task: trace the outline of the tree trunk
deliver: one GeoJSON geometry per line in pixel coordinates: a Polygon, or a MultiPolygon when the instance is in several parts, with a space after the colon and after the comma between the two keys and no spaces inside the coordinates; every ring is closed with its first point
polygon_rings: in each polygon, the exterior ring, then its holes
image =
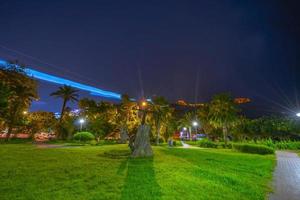
{"type": "Polygon", "coordinates": [[[19,104],[17,104],[16,106],[15,104],[13,111],[12,110],[11,120],[9,124],[8,125],[8,131],[6,137],[6,141],[9,141],[11,133],[12,133],[13,127],[15,124],[15,120],[17,112],[17,110],[19,106],[19,104]]]}
{"type": "Polygon", "coordinates": [[[227,133],[228,131],[226,126],[223,126],[223,140],[224,138],[225,147],[227,147],[227,133]]]}
{"type": "Polygon", "coordinates": [[[128,134],[126,128],[122,127],[121,126],[120,133],[120,138],[119,143],[124,144],[125,144],[128,138],[128,134]]]}
{"type": "Polygon", "coordinates": [[[12,125],[9,125],[6,137],[6,139],[4,140],[9,141],[11,133],[12,133],[12,125]]]}
{"type": "Polygon", "coordinates": [[[140,125],[137,132],[134,143],[134,150],[132,154],[132,157],[148,157],[153,156],[153,153],[150,142],[150,135],[149,137],[150,127],[147,125],[140,125]]]}
{"type": "Polygon", "coordinates": [[[65,98],[63,101],[62,111],[61,109],[61,114],[59,122],[61,122],[63,118],[64,113],[67,100],[65,98]]]}
{"type": "Polygon", "coordinates": [[[134,148],[135,134],[134,134],[129,137],[129,141],[128,146],[129,146],[132,153],[134,152],[134,148]]]}
{"type": "Polygon", "coordinates": [[[159,145],[160,131],[160,123],[158,123],[156,130],[157,128],[157,136],[156,141],[156,145],[159,145]]]}

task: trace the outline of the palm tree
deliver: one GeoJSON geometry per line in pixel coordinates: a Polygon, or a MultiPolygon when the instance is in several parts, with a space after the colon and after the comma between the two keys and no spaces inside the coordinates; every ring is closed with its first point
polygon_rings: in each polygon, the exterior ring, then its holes
{"type": "Polygon", "coordinates": [[[138,120],[137,106],[136,102],[131,101],[128,95],[124,94],[122,96],[121,103],[118,105],[116,105],[116,111],[117,111],[115,119],[115,123],[118,127],[120,130],[120,134],[121,138],[120,139],[120,143],[126,143],[126,141],[129,137],[129,132],[133,130],[134,128],[138,126],[138,124],[139,118],[138,120]]]}
{"type": "Polygon", "coordinates": [[[78,101],[78,95],[77,92],[79,91],[69,86],[65,85],[62,87],[58,87],[60,88],[56,91],[50,94],[50,96],[53,96],[64,99],[63,100],[63,103],[61,112],[60,123],[63,118],[66,106],[68,101],[69,101],[73,102],[78,101]]]}
{"type": "Polygon", "coordinates": [[[162,122],[167,120],[167,118],[171,115],[171,111],[168,104],[167,100],[163,97],[155,97],[153,100],[152,108],[154,123],[156,130],[157,137],[156,138],[156,142],[157,146],[159,144],[160,132],[162,124],[162,122]]]}
{"type": "Polygon", "coordinates": [[[197,117],[199,120],[201,124],[201,128],[204,132],[207,135],[211,134],[213,128],[211,124],[210,125],[209,116],[209,104],[204,104],[204,105],[198,108],[197,111],[197,117]]]}
{"type": "Polygon", "coordinates": [[[225,145],[227,145],[228,129],[234,125],[238,118],[238,109],[232,97],[228,94],[224,93],[225,94],[221,94],[214,96],[209,106],[209,111],[208,115],[210,123],[216,128],[222,128],[223,134],[223,140],[224,138],[225,145]]]}
{"type": "Polygon", "coordinates": [[[18,123],[19,125],[22,118],[23,118],[23,114],[24,110],[27,110],[33,100],[35,100],[38,98],[36,86],[36,82],[28,78],[27,82],[28,84],[21,85],[17,85],[14,87],[12,95],[8,98],[10,98],[9,102],[10,104],[6,117],[7,125],[8,125],[7,140],[8,140],[13,129],[18,123]]]}
{"type": "Polygon", "coordinates": [[[185,127],[188,128],[189,132],[189,138],[191,141],[192,137],[191,138],[192,134],[191,136],[192,129],[191,131],[192,127],[193,126],[191,126],[194,119],[195,121],[195,114],[192,112],[188,112],[186,113],[185,113],[183,117],[179,120],[179,127],[177,128],[181,129],[185,127]]]}

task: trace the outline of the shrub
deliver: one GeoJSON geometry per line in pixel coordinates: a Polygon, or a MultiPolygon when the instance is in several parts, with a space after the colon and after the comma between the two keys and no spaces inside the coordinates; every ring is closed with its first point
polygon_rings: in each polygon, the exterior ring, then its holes
{"type": "Polygon", "coordinates": [[[91,139],[90,144],[94,146],[97,145],[97,141],[96,140],[92,140],[91,139]]]}
{"type": "Polygon", "coordinates": [[[300,148],[300,142],[298,141],[285,140],[275,141],[271,139],[267,139],[267,140],[247,141],[247,143],[256,144],[265,145],[269,147],[274,149],[289,150],[299,150],[300,148]]]}
{"type": "Polygon", "coordinates": [[[74,139],[80,141],[90,141],[95,139],[95,137],[92,133],[88,132],[78,132],[74,135],[74,139]]]}
{"type": "Polygon", "coordinates": [[[266,140],[261,142],[262,144],[274,149],[275,148],[275,144],[273,140],[272,139],[268,139],[266,140]]]}
{"type": "Polygon", "coordinates": [[[232,149],[232,143],[227,143],[227,147],[224,142],[220,142],[219,144],[218,142],[218,148],[223,148],[232,149]]]}
{"type": "Polygon", "coordinates": [[[233,149],[237,150],[238,151],[246,153],[261,154],[263,155],[268,154],[274,154],[274,149],[264,145],[245,144],[233,144],[233,149]]]}
{"type": "Polygon", "coordinates": [[[199,142],[198,143],[200,147],[209,148],[218,148],[218,144],[211,141],[207,139],[202,139],[204,140],[199,140],[199,142]]]}
{"type": "Polygon", "coordinates": [[[173,144],[174,147],[175,145],[176,147],[177,143],[174,139],[173,144]]]}
{"type": "Polygon", "coordinates": [[[276,150],[277,149],[281,149],[294,150],[299,150],[300,148],[300,142],[283,141],[279,141],[281,142],[277,142],[275,145],[276,150]]]}

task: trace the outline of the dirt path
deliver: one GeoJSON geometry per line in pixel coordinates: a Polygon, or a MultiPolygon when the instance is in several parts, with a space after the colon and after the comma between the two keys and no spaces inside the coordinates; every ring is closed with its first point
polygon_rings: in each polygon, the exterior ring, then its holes
{"type": "Polygon", "coordinates": [[[277,151],[276,153],[277,161],[277,165],[274,174],[274,178],[273,183],[274,193],[270,194],[270,200],[299,200],[300,198],[300,159],[296,153],[287,152],[281,151],[277,151]]]}

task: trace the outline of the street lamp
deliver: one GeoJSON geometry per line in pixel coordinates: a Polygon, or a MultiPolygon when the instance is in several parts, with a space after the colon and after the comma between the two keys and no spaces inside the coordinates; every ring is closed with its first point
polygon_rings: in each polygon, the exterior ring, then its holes
{"type": "Polygon", "coordinates": [[[298,117],[300,117],[300,112],[299,112],[295,115],[298,117]]]}
{"type": "Polygon", "coordinates": [[[27,111],[23,111],[23,114],[26,115],[29,113],[27,111]]]}
{"type": "Polygon", "coordinates": [[[198,126],[198,122],[197,121],[193,121],[192,124],[195,128],[196,127],[198,126]]]}
{"type": "Polygon", "coordinates": [[[187,131],[187,128],[185,127],[182,128],[184,129],[182,130],[187,131]]]}
{"type": "Polygon", "coordinates": [[[147,106],[147,102],[146,101],[142,101],[141,104],[142,108],[145,108],[147,106]]]}
{"type": "Polygon", "coordinates": [[[142,113],[142,118],[141,125],[144,125],[145,123],[147,112],[147,105],[148,105],[147,101],[143,100],[140,102],[140,110],[142,113]]]}
{"type": "Polygon", "coordinates": [[[82,127],[85,122],[85,120],[84,119],[80,119],[79,121],[80,125],[80,131],[82,131],[82,127]]]}
{"type": "Polygon", "coordinates": [[[196,134],[197,136],[197,132],[198,122],[197,121],[193,121],[192,123],[193,127],[195,127],[196,134]]]}

